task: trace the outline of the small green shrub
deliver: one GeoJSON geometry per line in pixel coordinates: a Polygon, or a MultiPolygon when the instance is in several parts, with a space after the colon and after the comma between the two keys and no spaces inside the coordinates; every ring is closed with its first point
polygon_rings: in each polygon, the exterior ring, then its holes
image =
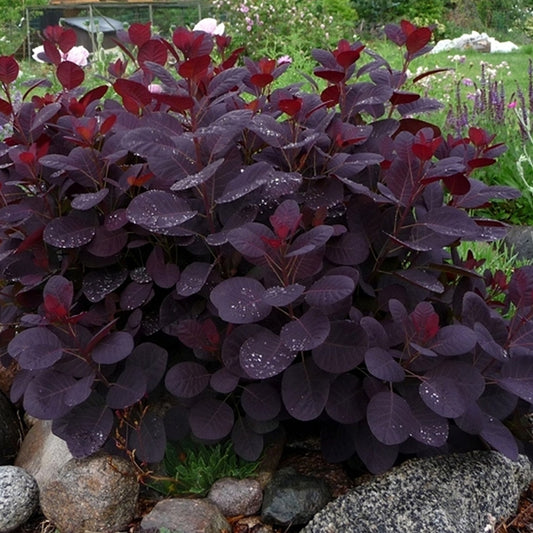
{"type": "Polygon", "coordinates": [[[221,478],[228,477],[243,479],[253,476],[259,466],[259,461],[248,462],[237,456],[232,445],[231,441],[210,446],[188,440],[175,444],[169,444],[166,449],[164,461],[165,470],[170,478],[157,478],[148,485],[165,495],[180,494],[192,494],[200,496],[205,496],[214,482],[221,478]]]}

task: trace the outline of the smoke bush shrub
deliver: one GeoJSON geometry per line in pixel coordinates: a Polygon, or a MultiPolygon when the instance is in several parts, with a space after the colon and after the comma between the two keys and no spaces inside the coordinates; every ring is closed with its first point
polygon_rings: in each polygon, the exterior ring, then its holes
{"type": "Polygon", "coordinates": [[[125,78],[126,61],[109,64],[110,82],[85,92],[83,69],[59,57],[76,42],[70,30],[49,28],[45,49],[63,89],[59,94],[25,95],[22,105],[14,105],[12,85],[19,70],[13,57],[0,57],[1,115],[13,133],[1,143],[0,196],[1,339],[4,363],[20,365],[10,394],[31,416],[53,420],[53,430],[78,458],[115,444],[133,451],[139,461],[154,462],[162,459],[167,441],[189,436],[211,443],[230,437],[239,456],[251,460],[260,456],[265,436],[285,421],[320,421],[324,455],[337,462],[357,454],[372,472],[387,470],[401,453],[447,452],[473,438],[516,459],[520,444],[503,422],[521,405],[533,402],[533,267],[518,268],[511,278],[477,274],[471,262],[461,262],[455,248],[461,240],[494,240],[506,233],[503,223],[474,217],[474,210],[496,198],[515,198],[514,189],[487,186],[472,177],[477,168],[492,164],[505,148],[483,129],[471,128],[466,138],[446,136],[435,126],[415,116],[439,106],[437,102],[405,90],[407,65],[430,47],[431,30],[405,22],[386,28],[387,34],[406,54],[402,72],[357,42],[340,41],[333,51],[314,49],[315,75],[328,83],[321,92],[305,93],[296,85],[271,90],[272,84],[289,66],[269,59],[239,61],[239,51],[229,52],[230,38],[177,28],[170,43],[152,34],[149,25],[134,24],[120,37],[135,73],[125,78]],[[490,300],[496,286],[506,294],[504,304],[490,300]],[[496,306],[512,316],[508,321],[496,306]]]}

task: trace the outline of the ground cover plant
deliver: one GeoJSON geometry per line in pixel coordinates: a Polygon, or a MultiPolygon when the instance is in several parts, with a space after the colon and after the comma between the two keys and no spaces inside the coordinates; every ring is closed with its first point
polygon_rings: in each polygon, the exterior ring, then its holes
{"type": "Polygon", "coordinates": [[[253,61],[230,47],[230,37],[177,28],[169,42],[153,35],[149,24],[135,24],[119,35],[133,74],[120,59],[108,66],[109,83],[84,90],[84,68],[61,58],[76,42],[71,30],[48,28],[44,48],[62,88],[58,93],[35,95],[30,86],[19,104],[11,90],[20,69],[12,56],[0,57],[1,115],[8,135],[0,146],[0,311],[2,362],[19,366],[10,397],[34,417],[53,420],[53,432],[65,440],[74,456],[85,456],[103,448],[126,451],[140,464],[161,461],[168,442],[190,437],[210,444],[230,438],[237,455],[251,461],[261,456],[265,435],[289,421],[320,422],[324,456],[337,462],[358,455],[371,472],[385,471],[403,454],[436,453],[488,445],[515,459],[524,446],[507,427],[506,420],[533,402],[533,267],[518,268],[511,276],[482,276],[456,252],[461,240],[490,241],[504,236],[505,225],[474,214],[493,199],[515,198],[518,192],[508,187],[491,187],[474,178],[476,171],[494,164],[505,149],[487,130],[471,127],[464,137],[446,133],[422,118],[440,102],[403,89],[411,62],[428,50],[432,30],[405,22],[385,29],[404,57],[399,71],[376,53],[359,68],[365,45],[341,40],[333,50],[314,49],[315,74],[327,87],[309,93],[296,84],[272,88],[289,63],[263,58],[253,61]],[[504,299],[492,298],[496,288],[504,299]]]}

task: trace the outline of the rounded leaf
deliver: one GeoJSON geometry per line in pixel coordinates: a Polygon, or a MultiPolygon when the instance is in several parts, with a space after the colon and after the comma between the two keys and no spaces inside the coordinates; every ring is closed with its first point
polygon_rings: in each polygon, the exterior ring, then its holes
{"type": "Polygon", "coordinates": [[[377,346],[375,346],[366,351],[365,356],[365,363],[368,370],[372,375],[382,380],[393,382],[399,382],[405,380],[405,372],[403,368],[393,357],[390,351],[377,346]]]}
{"type": "Polygon", "coordinates": [[[210,381],[210,375],[204,366],[199,363],[193,362],[183,362],[175,365],[169,369],[165,378],[165,385],[168,391],[178,397],[185,398],[191,398],[198,395],[206,389],[210,381]]]}
{"type": "Polygon", "coordinates": [[[23,406],[26,412],[30,415],[40,419],[49,420],[58,418],[66,414],[72,408],[65,403],[65,393],[76,384],[76,380],[71,376],[52,370],[40,372],[28,385],[24,394],[23,406]]]}
{"type": "Polygon", "coordinates": [[[245,341],[241,346],[239,354],[241,366],[245,371],[249,377],[256,379],[266,379],[281,373],[290,365],[296,356],[296,352],[289,350],[281,341],[280,337],[265,328],[263,328],[245,341]]]}
{"type": "Polygon", "coordinates": [[[280,335],[282,341],[288,349],[295,351],[301,351],[310,350],[318,347],[325,341],[329,334],[331,328],[329,319],[323,313],[317,309],[311,308],[299,318],[296,318],[283,326],[280,335]]]}
{"type": "Polygon", "coordinates": [[[405,399],[392,391],[377,393],[371,398],[367,407],[367,422],[374,436],[382,443],[388,445],[393,445],[402,443],[409,437],[416,425],[411,411],[409,406],[405,399]]]}
{"type": "Polygon", "coordinates": [[[71,90],[79,86],[84,80],[85,75],[83,69],[75,63],[68,61],[62,61],[57,67],[56,71],[56,75],[58,80],[65,89],[71,90]]]}
{"type": "Polygon", "coordinates": [[[231,432],[234,422],[234,413],[230,406],[219,400],[212,398],[206,398],[197,403],[190,409],[189,416],[189,423],[192,431],[195,436],[200,439],[211,440],[213,441],[222,439],[227,436],[231,432]]]}
{"type": "Polygon", "coordinates": [[[19,66],[17,62],[13,56],[0,56],[0,81],[4,84],[9,85],[17,79],[19,72],[19,66]]]}
{"type": "Polygon", "coordinates": [[[135,347],[135,348],[129,356],[126,363],[127,366],[136,366],[144,370],[147,380],[147,388],[148,392],[154,389],[160,382],[167,368],[168,352],[160,346],[154,343],[148,342],[144,342],[135,347]]]}
{"type": "Polygon", "coordinates": [[[282,380],[282,397],[285,407],[291,416],[298,420],[307,421],[315,419],[321,414],[326,405],[330,388],[330,381],[328,375],[317,367],[309,360],[304,363],[298,363],[290,367],[284,372],[282,380]]]}
{"type": "Polygon", "coordinates": [[[8,345],[8,354],[16,360],[22,369],[33,370],[48,368],[61,358],[63,351],[62,345],[58,337],[45,327],[35,327],[20,332],[12,339],[8,345]]]}
{"type": "Polygon", "coordinates": [[[282,307],[290,304],[297,300],[302,295],[305,290],[304,286],[297,283],[286,286],[276,286],[266,289],[263,299],[267,304],[278,307],[282,307]]]}
{"type": "Polygon", "coordinates": [[[252,278],[242,277],[235,277],[224,280],[211,291],[210,299],[217,309],[221,319],[227,322],[237,324],[246,324],[260,321],[268,316],[271,310],[271,306],[263,301],[263,297],[265,290],[262,284],[258,281],[252,278]]]}
{"type": "Polygon", "coordinates": [[[281,399],[278,390],[268,383],[261,382],[247,385],[244,389],[241,398],[241,404],[246,414],[252,418],[259,421],[264,421],[274,419],[279,413],[281,409],[281,399]]]}
{"type": "Polygon", "coordinates": [[[307,303],[311,306],[320,307],[332,305],[349,296],[353,293],[355,286],[354,281],[349,277],[341,275],[326,275],[315,282],[310,288],[306,290],[305,297],[307,303]]]}
{"type": "Polygon", "coordinates": [[[132,351],[134,347],[134,343],[133,338],[130,333],[120,331],[116,332],[112,332],[101,340],[92,350],[92,358],[96,363],[107,364],[115,363],[127,357],[132,351]]]}
{"type": "Polygon", "coordinates": [[[90,242],[95,235],[96,229],[94,224],[90,217],[77,216],[76,211],[72,214],[52,219],[45,228],[43,235],[44,241],[49,244],[58,248],[78,248],[90,242]]]}
{"type": "Polygon", "coordinates": [[[363,389],[361,381],[354,375],[346,373],[340,375],[332,382],[330,392],[326,406],[326,412],[332,419],[342,424],[352,424],[364,419],[366,412],[367,396],[363,389]]]}
{"type": "Polygon", "coordinates": [[[263,450],[264,442],[264,437],[251,429],[241,417],[235,424],[231,433],[231,437],[235,453],[240,457],[246,461],[255,461],[259,459],[263,450]]]}
{"type": "Polygon", "coordinates": [[[115,383],[111,384],[107,396],[107,403],[110,408],[115,409],[124,409],[131,406],[136,403],[145,395],[147,388],[147,380],[143,370],[134,366],[126,368],[120,375],[115,383]]]}

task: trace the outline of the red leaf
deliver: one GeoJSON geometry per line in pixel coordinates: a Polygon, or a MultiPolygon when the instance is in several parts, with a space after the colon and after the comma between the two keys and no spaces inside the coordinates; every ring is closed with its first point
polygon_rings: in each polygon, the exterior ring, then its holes
{"type": "Polygon", "coordinates": [[[446,177],[442,180],[444,184],[451,194],[456,195],[463,195],[468,193],[470,189],[470,181],[462,174],[455,174],[457,175],[446,177]]]}
{"type": "Polygon", "coordinates": [[[321,100],[325,103],[327,107],[333,107],[338,103],[340,95],[340,91],[339,87],[335,85],[331,85],[322,91],[320,96],[321,100]]]}
{"type": "Polygon", "coordinates": [[[188,79],[192,79],[200,77],[205,73],[211,62],[211,59],[209,55],[203,55],[201,56],[195,57],[185,61],[178,67],[178,72],[183,78],[188,79]]]}
{"type": "Polygon", "coordinates": [[[141,66],[145,63],[143,62],[148,61],[156,63],[160,65],[165,65],[167,60],[167,48],[163,42],[159,40],[155,39],[151,39],[146,41],[143,45],[139,47],[138,56],[138,61],[141,66]]]}
{"type": "Polygon", "coordinates": [[[44,51],[46,56],[51,63],[58,66],[61,62],[61,55],[55,44],[50,41],[46,40],[43,43],[44,51]]]}
{"type": "Polygon", "coordinates": [[[143,44],[151,38],[151,23],[149,22],[145,24],[138,23],[134,23],[129,27],[128,31],[128,35],[132,43],[140,48],[143,44]]]}
{"type": "Polygon", "coordinates": [[[124,104],[127,98],[128,101],[133,101],[140,105],[138,107],[143,107],[151,103],[152,99],[152,95],[146,87],[140,83],[124,79],[117,79],[113,85],[115,91],[123,98],[124,104]]]}
{"type": "Polygon", "coordinates": [[[99,99],[103,97],[108,90],[108,86],[104,85],[95,88],[87,92],[79,101],[80,105],[86,106],[90,103],[99,99]]]}
{"type": "Polygon", "coordinates": [[[410,22],[406,20],[401,20],[400,25],[403,32],[406,36],[408,36],[413,33],[416,29],[416,26],[410,22]]]}
{"type": "Polygon", "coordinates": [[[339,83],[344,79],[345,75],[344,71],[339,71],[327,69],[319,69],[321,68],[313,70],[316,76],[326,80],[331,83],[339,83]]]}
{"type": "Polygon", "coordinates": [[[424,48],[429,42],[431,40],[432,34],[431,30],[427,27],[418,28],[408,35],[406,43],[407,50],[410,55],[412,55],[418,52],[424,48]]]}
{"type": "Polygon", "coordinates": [[[257,87],[262,88],[263,88],[270,84],[274,79],[274,78],[271,74],[259,73],[251,76],[250,81],[251,83],[257,87]]]}
{"type": "Polygon", "coordinates": [[[194,107],[194,101],[191,97],[187,96],[182,96],[162,94],[155,94],[153,95],[158,102],[168,105],[172,111],[182,113],[191,108],[194,107]]]}
{"type": "Polygon", "coordinates": [[[65,54],[69,51],[75,46],[77,41],[77,37],[75,31],[69,28],[64,30],[59,37],[58,42],[59,49],[65,54]]]}
{"type": "Polygon", "coordinates": [[[335,59],[340,66],[346,69],[353,64],[359,59],[361,51],[363,47],[356,50],[351,50],[343,51],[335,55],[335,59]]]}
{"type": "Polygon", "coordinates": [[[74,63],[69,61],[62,61],[57,67],[56,71],[56,75],[63,88],[70,90],[75,88],[79,86],[84,80],[84,73],[83,69],[74,63]]]}
{"type": "Polygon", "coordinates": [[[63,321],[68,315],[68,310],[58,298],[53,295],[49,294],[44,297],[44,305],[47,318],[52,321],[63,321]]]}
{"type": "Polygon", "coordinates": [[[471,168],[479,168],[489,166],[497,162],[495,161],[497,160],[490,158],[476,158],[469,161],[468,162],[468,166],[471,168]]]}
{"type": "Polygon", "coordinates": [[[33,153],[29,152],[21,152],[19,156],[20,161],[25,164],[30,165],[34,163],[35,161],[35,156],[33,153]]]}
{"type": "Polygon", "coordinates": [[[180,50],[185,53],[188,51],[191,46],[194,39],[194,33],[183,27],[180,27],[175,29],[172,36],[172,40],[175,46],[180,50]]]}
{"type": "Polygon", "coordinates": [[[280,110],[284,112],[290,116],[294,116],[295,114],[299,112],[302,106],[302,98],[293,98],[291,99],[283,99],[278,102],[278,106],[280,110]]]}
{"type": "Polygon", "coordinates": [[[116,121],[117,117],[116,115],[111,115],[105,119],[100,128],[100,134],[105,135],[112,127],[116,121]]]}
{"type": "Polygon", "coordinates": [[[401,92],[395,91],[390,99],[391,104],[395,106],[402,104],[407,104],[415,101],[419,99],[420,95],[416,93],[401,92]]]}
{"type": "MultiPolygon", "coordinates": [[[[7,116],[11,115],[13,109],[11,104],[5,100],[0,98],[0,113],[7,116]]],[[[1,76],[0,75],[0,81],[3,81],[1,80],[1,76]]]]}
{"type": "MultiPolygon", "coordinates": [[[[2,83],[9,84],[13,82],[17,79],[19,71],[19,67],[17,62],[13,56],[0,56],[0,80],[2,83]]],[[[10,110],[6,115],[11,113],[10,110]]]]}

